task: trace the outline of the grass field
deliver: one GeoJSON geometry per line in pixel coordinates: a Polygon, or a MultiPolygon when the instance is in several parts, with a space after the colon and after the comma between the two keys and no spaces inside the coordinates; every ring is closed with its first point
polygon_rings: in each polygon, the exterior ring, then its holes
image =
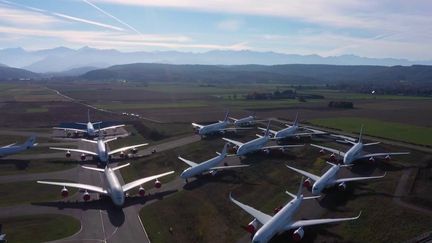
{"type": "Polygon", "coordinates": [[[313,124],[325,127],[333,128],[358,134],[361,126],[364,125],[364,133],[368,135],[411,143],[432,146],[432,128],[422,127],[409,125],[398,123],[386,122],[377,120],[361,118],[343,117],[339,118],[313,119],[308,121],[313,124]]]}
{"type": "Polygon", "coordinates": [[[76,166],[78,162],[70,160],[62,159],[37,160],[15,160],[4,158],[0,160],[0,176],[17,174],[36,173],[49,172],[70,169],[76,166]]]}
{"type": "MultiPolygon", "coordinates": [[[[61,187],[52,186],[39,184],[34,181],[27,181],[23,182],[19,182],[7,183],[0,184],[0,193],[2,197],[0,201],[0,205],[1,207],[21,204],[25,204],[37,202],[43,202],[57,200],[61,199],[60,192],[61,187]]],[[[77,190],[72,188],[69,191],[69,195],[73,195],[77,190]]]]}
{"type": "Polygon", "coordinates": [[[4,218],[0,219],[3,225],[3,233],[7,234],[7,243],[32,243],[52,241],[72,235],[80,229],[80,221],[70,216],[50,214],[41,214],[39,215],[23,216],[8,218],[4,218]]]}

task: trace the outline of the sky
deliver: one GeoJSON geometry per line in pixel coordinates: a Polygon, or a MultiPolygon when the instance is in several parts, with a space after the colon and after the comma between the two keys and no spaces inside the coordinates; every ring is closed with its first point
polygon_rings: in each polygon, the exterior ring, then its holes
{"type": "Polygon", "coordinates": [[[432,1],[428,0],[238,0],[0,0],[0,49],[19,47],[30,50],[46,49],[61,46],[73,48],[89,47],[127,51],[161,51],[172,50],[188,52],[203,52],[213,50],[240,50],[269,51],[293,54],[331,56],[350,54],[361,56],[379,58],[403,58],[413,60],[432,60],[432,1]]]}

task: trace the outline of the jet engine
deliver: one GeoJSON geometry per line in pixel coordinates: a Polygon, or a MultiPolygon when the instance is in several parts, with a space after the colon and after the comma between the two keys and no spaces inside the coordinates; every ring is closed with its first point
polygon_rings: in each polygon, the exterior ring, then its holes
{"type": "Polygon", "coordinates": [[[298,229],[294,231],[293,236],[293,240],[295,241],[299,241],[303,238],[304,234],[304,231],[302,227],[298,228],[298,229]]]}
{"type": "Polygon", "coordinates": [[[391,160],[391,156],[390,155],[386,155],[385,158],[385,160],[390,161],[391,160]]]}
{"type": "Polygon", "coordinates": [[[86,190],[83,195],[83,200],[85,201],[89,201],[90,199],[90,195],[87,190],[86,190]]]}
{"type": "Polygon", "coordinates": [[[157,178],[154,184],[154,187],[159,189],[160,187],[161,189],[162,184],[161,183],[157,178]]]}
{"type": "Polygon", "coordinates": [[[336,157],[334,153],[333,152],[330,156],[330,161],[334,162],[336,159],[336,157]]]}
{"type": "Polygon", "coordinates": [[[141,185],[138,190],[138,193],[142,198],[145,194],[145,190],[141,185]]]}
{"type": "Polygon", "coordinates": [[[132,154],[135,154],[139,151],[135,148],[132,148],[131,151],[132,154]]]}
{"type": "Polygon", "coordinates": [[[123,158],[121,159],[125,158],[125,154],[124,151],[121,151],[119,154],[120,158],[123,158]]]}
{"type": "Polygon", "coordinates": [[[68,197],[69,193],[67,188],[65,187],[63,187],[61,191],[61,196],[64,198],[68,197]]]}
{"type": "Polygon", "coordinates": [[[83,162],[86,158],[86,155],[85,154],[81,154],[80,157],[80,158],[83,162]]]}
{"type": "Polygon", "coordinates": [[[345,182],[343,182],[339,184],[338,187],[340,190],[346,190],[346,186],[347,187],[345,182]]]}
{"type": "Polygon", "coordinates": [[[312,188],[313,184],[310,178],[308,178],[303,182],[303,186],[310,190],[312,188]]]}
{"type": "Polygon", "coordinates": [[[65,155],[67,157],[65,158],[70,158],[71,156],[71,152],[69,151],[67,151],[65,155]]]}
{"type": "Polygon", "coordinates": [[[319,152],[321,154],[325,154],[325,152],[322,148],[319,152]]]}
{"type": "Polygon", "coordinates": [[[370,157],[369,160],[371,162],[375,162],[375,158],[374,157],[370,157]]]}
{"type": "Polygon", "coordinates": [[[245,230],[251,234],[254,235],[257,230],[259,226],[259,223],[257,219],[255,219],[249,223],[246,227],[245,230]]]}

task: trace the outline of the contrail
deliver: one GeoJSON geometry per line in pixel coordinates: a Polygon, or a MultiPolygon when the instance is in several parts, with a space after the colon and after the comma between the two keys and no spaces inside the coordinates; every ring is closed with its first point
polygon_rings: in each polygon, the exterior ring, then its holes
{"type": "Polygon", "coordinates": [[[143,36],[143,34],[135,28],[121,20],[111,14],[100,8],[94,4],[87,0],[82,0],[82,1],[96,9],[107,16],[115,20],[119,23],[125,26],[136,33],[142,36],[143,36]]]}
{"type": "Polygon", "coordinates": [[[114,30],[119,31],[124,31],[124,29],[120,27],[115,26],[94,21],[63,14],[55,12],[51,12],[46,10],[25,5],[12,2],[5,0],[0,0],[3,3],[10,6],[28,10],[41,13],[42,14],[55,17],[77,22],[84,23],[114,30]]]}

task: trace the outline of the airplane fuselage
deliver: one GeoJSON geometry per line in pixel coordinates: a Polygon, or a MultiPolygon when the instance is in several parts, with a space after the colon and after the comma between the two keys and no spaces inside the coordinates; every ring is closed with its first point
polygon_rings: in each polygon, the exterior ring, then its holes
{"type": "Polygon", "coordinates": [[[97,153],[100,160],[101,161],[107,163],[109,158],[107,150],[106,145],[102,139],[98,139],[97,142],[97,153]]]}
{"type": "Polygon", "coordinates": [[[181,173],[180,177],[184,179],[186,179],[203,173],[203,172],[208,170],[208,169],[213,167],[217,165],[223,160],[225,156],[220,155],[220,156],[215,157],[208,160],[197,165],[198,166],[190,167],[188,168],[181,173]]]}
{"type": "Polygon", "coordinates": [[[278,131],[276,133],[274,136],[274,138],[278,139],[282,139],[291,136],[291,135],[296,133],[298,129],[298,127],[297,125],[293,125],[278,131]]]}
{"type": "Polygon", "coordinates": [[[334,166],[333,166],[328,170],[313,184],[312,189],[312,194],[315,195],[319,195],[322,191],[322,190],[326,188],[334,185],[333,181],[335,180],[340,167],[334,166]]]}
{"type": "Polygon", "coordinates": [[[255,152],[259,150],[263,147],[264,147],[267,142],[268,142],[269,138],[268,136],[264,136],[255,139],[251,141],[247,142],[240,146],[237,150],[237,156],[241,156],[245,155],[249,153],[255,152]]]}
{"type": "Polygon", "coordinates": [[[105,186],[109,196],[110,196],[114,205],[119,206],[119,207],[123,206],[125,199],[125,195],[123,191],[122,187],[115,173],[111,168],[107,167],[105,169],[105,186]]]}
{"type": "Polygon", "coordinates": [[[13,146],[0,148],[0,156],[6,156],[12,154],[18,153],[26,150],[30,148],[31,147],[24,144],[21,145],[15,145],[13,146]]]}
{"type": "Polygon", "coordinates": [[[204,126],[203,127],[199,129],[198,133],[200,134],[198,135],[205,135],[209,134],[216,133],[220,132],[220,130],[226,128],[226,126],[229,124],[225,121],[221,122],[211,124],[204,126]]]}
{"type": "Polygon", "coordinates": [[[267,242],[274,236],[286,230],[286,226],[288,226],[291,221],[294,214],[298,209],[301,204],[303,196],[302,195],[298,198],[294,199],[289,202],[278,212],[265,224],[256,232],[252,239],[252,243],[262,243],[267,242]]]}
{"type": "Polygon", "coordinates": [[[345,154],[343,158],[343,163],[348,165],[353,163],[357,158],[361,156],[363,148],[363,144],[360,142],[355,144],[345,153],[345,154]]]}
{"type": "Polygon", "coordinates": [[[90,122],[88,122],[86,126],[87,134],[90,136],[95,136],[96,134],[93,124],[90,122]]]}

